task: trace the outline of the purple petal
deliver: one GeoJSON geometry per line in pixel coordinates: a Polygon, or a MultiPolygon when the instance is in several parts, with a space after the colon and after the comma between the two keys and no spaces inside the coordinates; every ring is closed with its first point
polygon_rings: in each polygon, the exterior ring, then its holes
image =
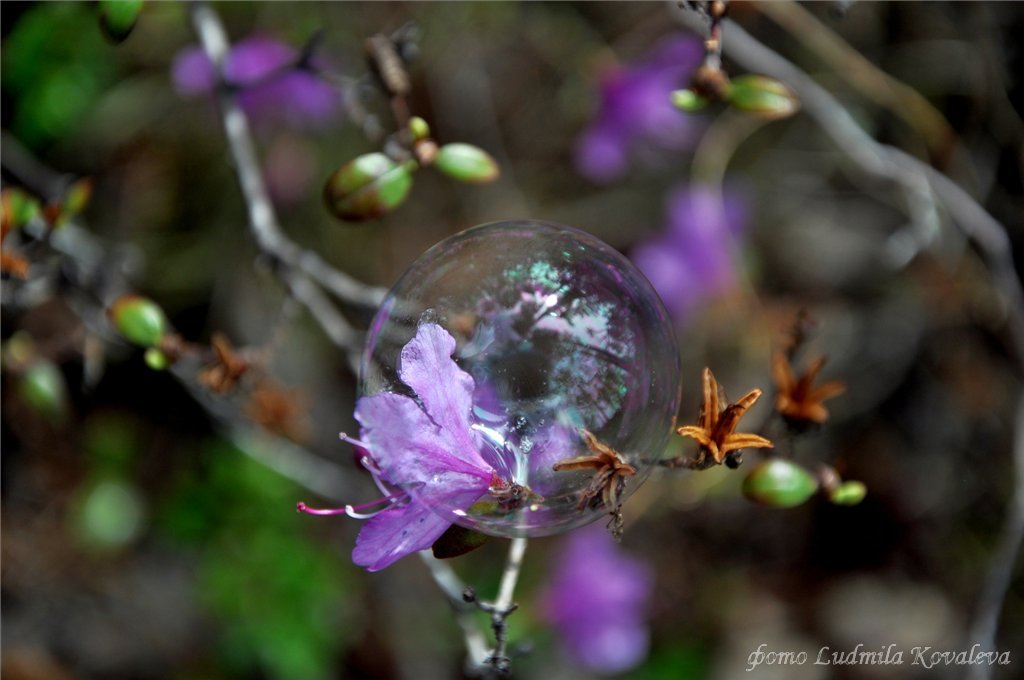
{"type": "Polygon", "coordinates": [[[629,136],[615,131],[607,126],[594,126],[582,135],[577,143],[575,153],[575,163],[578,171],[586,178],[597,183],[606,183],[615,180],[625,172],[628,164],[628,152],[629,136]]]}
{"type": "Polygon", "coordinates": [[[533,438],[533,446],[528,454],[529,470],[529,485],[532,490],[543,496],[552,494],[563,484],[557,475],[566,473],[556,473],[552,468],[556,462],[575,456],[579,440],[579,436],[573,428],[557,423],[538,432],[533,438]]]}
{"type": "Polygon", "coordinates": [[[298,52],[286,44],[264,35],[255,35],[240,41],[233,46],[227,61],[226,76],[234,84],[244,86],[266,78],[295,61],[298,52]]]}
{"type": "Polygon", "coordinates": [[[449,452],[481,468],[487,468],[479,453],[477,441],[470,428],[470,415],[473,404],[474,380],[469,374],[461,370],[451,358],[456,346],[454,338],[443,328],[435,324],[426,323],[420,326],[415,337],[401,351],[400,378],[415,392],[428,416],[440,429],[442,436],[446,437],[451,448],[449,452]]]}
{"type": "Polygon", "coordinates": [[[572,659],[585,668],[600,673],[612,674],[624,672],[636,666],[646,658],[650,644],[650,635],[647,626],[629,621],[617,620],[613,618],[607,621],[583,621],[572,636],[564,641],[566,651],[572,659]]]}
{"type": "Polygon", "coordinates": [[[451,523],[432,512],[422,504],[412,501],[408,505],[386,510],[366,522],[358,534],[352,554],[353,562],[372,572],[382,569],[408,554],[429,548],[447,529],[451,523]]]}
{"type": "Polygon", "coordinates": [[[666,239],[655,239],[640,245],[633,250],[630,258],[637,267],[646,277],[661,298],[667,309],[674,318],[681,318],[703,294],[699,285],[695,280],[687,259],[666,239]]]}
{"type": "Polygon", "coordinates": [[[649,635],[645,621],[647,603],[653,590],[653,575],[647,565],[627,555],[600,527],[592,526],[571,534],[554,568],[552,580],[544,593],[542,615],[553,624],[561,639],[565,651],[575,661],[593,671],[614,673],[626,670],[643,660],[649,646],[649,635]]]}
{"type": "Polygon", "coordinates": [[[172,79],[176,89],[180,93],[186,95],[194,95],[210,91],[214,88],[215,78],[212,64],[200,47],[191,47],[181,51],[176,55],[172,67],[172,79]]]}
{"type": "Polygon", "coordinates": [[[469,455],[464,451],[451,451],[449,440],[411,398],[391,393],[383,393],[358,399],[355,415],[362,426],[361,437],[368,446],[385,479],[421,499],[440,499],[451,493],[474,490],[478,497],[486,491],[490,483],[492,470],[486,466],[474,447],[469,455]]]}

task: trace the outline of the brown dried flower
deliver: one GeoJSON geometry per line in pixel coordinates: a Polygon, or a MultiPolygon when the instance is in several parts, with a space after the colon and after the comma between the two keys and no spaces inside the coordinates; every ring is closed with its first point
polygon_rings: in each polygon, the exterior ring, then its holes
{"type": "Polygon", "coordinates": [[[217,333],[212,338],[212,347],[216,356],[216,362],[200,371],[198,381],[217,394],[224,394],[233,390],[242,376],[247,372],[250,366],[248,361],[237,353],[223,334],[217,333]]]}
{"type": "Polygon", "coordinates": [[[756,387],[739,400],[720,409],[720,403],[727,401],[725,395],[709,368],[705,368],[702,375],[703,389],[703,399],[698,424],[678,427],[677,434],[694,439],[700,446],[698,457],[693,463],[693,467],[704,468],[712,463],[721,464],[729,453],[745,448],[773,448],[772,442],[765,438],[755,434],[734,432],[744,414],[758,399],[763,392],[756,387]]]}
{"type": "Polygon", "coordinates": [[[596,507],[598,503],[602,503],[612,517],[610,527],[613,535],[617,539],[621,538],[622,528],[621,501],[619,497],[628,478],[636,474],[636,469],[625,461],[619,453],[596,438],[592,433],[582,428],[580,432],[592,455],[576,457],[556,462],[552,468],[556,471],[562,471],[591,469],[595,471],[591,480],[582,493],[577,508],[581,513],[587,506],[596,507]]]}
{"type": "Polygon", "coordinates": [[[814,382],[826,362],[826,357],[822,356],[811,363],[807,370],[798,380],[795,376],[790,362],[782,352],[775,352],[772,364],[774,378],[778,388],[775,408],[790,424],[823,424],[830,415],[822,402],[845,391],[845,384],[838,380],[829,381],[815,387],[814,382]]]}

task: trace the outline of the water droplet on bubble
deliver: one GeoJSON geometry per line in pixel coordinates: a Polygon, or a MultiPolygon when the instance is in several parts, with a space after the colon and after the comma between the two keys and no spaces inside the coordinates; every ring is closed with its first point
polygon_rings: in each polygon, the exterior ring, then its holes
{"type": "Polygon", "coordinates": [[[360,395],[390,392],[415,396],[399,377],[400,353],[423,323],[437,323],[456,339],[454,362],[474,379],[471,427],[482,458],[490,463],[502,483],[469,507],[430,506],[433,511],[458,524],[487,534],[540,536],[567,530],[608,515],[599,501],[577,509],[595,470],[553,471],[556,461],[592,454],[580,432],[587,429],[638,471],[625,482],[624,498],[643,481],[670,441],[678,403],[679,361],[671,324],[659,299],[645,278],[618,252],[591,235],[569,227],[529,220],[482,225],[444,240],[419,257],[391,290],[370,326],[361,374],[360,395]],[[531,496],[514,485],[528,487],[531,496]]]}

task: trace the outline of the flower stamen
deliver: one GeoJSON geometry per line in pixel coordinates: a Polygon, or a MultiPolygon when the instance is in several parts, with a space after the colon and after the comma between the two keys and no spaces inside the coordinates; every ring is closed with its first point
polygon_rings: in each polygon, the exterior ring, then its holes
{"type": "Polygon", "coordinates": [[[385,497],[363,504],[354,506],[349,504],[339,508],[313,508],[303,502],[297,503],[297,511],[312,515],[325,516],[339,515],[343,514],[355,519],[368,519],[396,505],[408,500],[408,496],[402,495],[386,495],[385,497]],[[384,506],[368,512],[361,512],[362,510],[379,506],[383,502],[384,506]]]}

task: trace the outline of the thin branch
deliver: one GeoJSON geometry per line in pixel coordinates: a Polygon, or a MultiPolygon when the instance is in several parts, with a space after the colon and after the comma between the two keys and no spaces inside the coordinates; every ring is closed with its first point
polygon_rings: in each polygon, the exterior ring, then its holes
{"type": "Polygon", "coordinates": [[[939,157],[947,157],[956,137],[951,125],[930,102],[916,90],[881,70],[806,9],[795,2],[756,3],[752,6],[771,19],[832,67],[834,73],[847,81],[864,97],[890,110],[924,138],[929,148],[939,157]]]}
{"type": "Polygon", "coordinates": [[[435,582],[447,598],[455,614],[456,621],[463,632],[467,652],[466,671],[471,674],[483,668],[489,655],[485,638],[476,621],[474,615],[477,608],[462,597],[467,590],[466,586],[447,562],[433,557],[430,551],[421,551],[419,554],[435,582]]]}
{"type": "MultiPolygon", "coordinates": [[[[1016,475],[1013,497],[1010,502],[999,539],[979,601],[978,609],[968,632],[968,642],[979,644],[984,651],[995,651],[996,635],[1003,603],[1013,575],[1013,568],[1019,554],[1024,540],[1024,394],[1019,399],[1015,423],[1014,460],[1016,475]]],[[[968,675],[969,680],[986,680],[992,676],[992,665],[973,665],[968,675]]]]}
{"type": "Polygon", "coordinates": [[[517,584],[527,544],[527,538],[520,537],[512,539],[505,567],[500,584],[498,597],[491,607],[492,627],[496,640],[496,646],[491,655],[490,661],[499,672],[507,672],[510,661],[507,654],[507,619],[517,606],[513,601],[514,592],[517,584]]]}
{"type": "Polygon", "coordinates": [[[218,93],[224,127],[249,216],[250,229],[259,249],[273,258],[289,266],[300,270],[341,299],[352,304],[373,308],[379,305],[386,291],[380,288],[365,285],[331,266],[316,254],[301,248],[286,236],[279,225],[262,176],[257,155],[247,119],[237,100],[235,92],[225,85],[224,69],[230,46],[223,26],[217,13],[206,3],[196,2],[189,5],[193,26],[207,55],[220,75],[221,86],[218,93]]]}

